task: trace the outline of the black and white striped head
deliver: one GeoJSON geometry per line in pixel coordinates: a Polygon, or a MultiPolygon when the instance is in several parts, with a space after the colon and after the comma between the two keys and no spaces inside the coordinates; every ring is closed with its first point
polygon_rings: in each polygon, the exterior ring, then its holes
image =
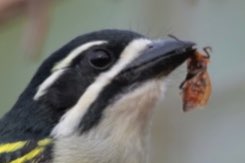
{"type": "Polygon", "coordinates": [[[64,46],[53,54],[43,63],[18,101],[13,110],[17,110],[27,122],[32,121],[29,127],[35,130],[40,131],[45,135],[50,134],[55,137],[60,137],[69,136],[75,134],[81,134],[96,130],[107,134],[113,130],[129,130],[130,126],[142,127],[161,92],[161,88],[164,87],[164,79],[168,75],[191,55],[193,54],[193,43],[170,39],[152,40],[141,35],[130,31],[116,30],[104,30],[83,35],[76,38],[64,46]],[[42,130],[46,125],[45,132],[42,130]],[[20,105],[22,109],[18,109],[20,105]]]}

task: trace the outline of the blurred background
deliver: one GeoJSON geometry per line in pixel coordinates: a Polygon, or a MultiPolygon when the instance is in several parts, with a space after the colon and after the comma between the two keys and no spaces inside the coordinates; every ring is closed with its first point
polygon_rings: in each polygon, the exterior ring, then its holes
{"type": "Polygon", "coordinates": [[[52,4],[46,4],[45,8],[50,9],[40,9],[39,16],[25,10],[23,15],[19,14],[5,18],[9,21],[0,21],[0,111],[1,115],[11,108],[18,96],[25,87],[39,65],[48,55],[74,37],[87,32],[105,28],[118,28],[133,30],[154,38],[163,37],[170,33],[182,39],[195,41],[201,47],[209,45],[213,47],[209,69],[213,85],[213,93],[206,109],[186,113],[182,113],[182,103],[178,86],[185,76],[186,72],[186,64],[178,69],[170,78],[169,88],[166,98],[159,103],[155,112],[152,135],[152,163],[245,163],[245,157],[245,80],[245,71],[244,67],[245,59],[245,0],[239,0],[118,0],[72,0],[68,1],[56,1],[52,4]],[[28,53],[35,53],[35,57],[30,57],[28,53]],[[31,32],[41,26],[43,27],[31,34],[31,32]],[[42,40],[35,37],[43,37],[42,40]],[[33,46],[35,49],[27,49],[33,46]]]}

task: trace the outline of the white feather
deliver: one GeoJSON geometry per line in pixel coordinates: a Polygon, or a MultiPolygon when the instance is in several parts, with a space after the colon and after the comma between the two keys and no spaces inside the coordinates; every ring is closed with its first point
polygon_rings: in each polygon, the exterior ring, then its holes
{"type": "Polygon", "coordinates": [[[68,67],[74,59],[75,58],[83,52],[88,49],[94,46],[104,44],[108,42],[105,41],[91,41],[93,42],[89,42],[80,46],[75,49],[65,58],[54,66],[52,70],[53,71],[54,71],[68,67]]]}
{"type": "Polygon", "coordinates": [[[99,125],[90,130],[88,133],[81,135],[73,135],[66,137],[58,138],[54,148],[54,163],[95,163],[145,163],[149,161],[148,151],[149,143],[149,131],[152,111],[163,90],[166,88],[164,83],[160,80],[153,80],[145,83],[135,90],[124,95],[116,102],[105,109],[104,116],[99,125]]]}
{"type": "Polygon", "coordinates": [[[47,89],[61,76],[65,70],[59,70],[57,71],[56,71],[49,76],[39,87],[37,92],[36,93],[34,97],[34,100],[37,100],[46,93],[47,89]]]}

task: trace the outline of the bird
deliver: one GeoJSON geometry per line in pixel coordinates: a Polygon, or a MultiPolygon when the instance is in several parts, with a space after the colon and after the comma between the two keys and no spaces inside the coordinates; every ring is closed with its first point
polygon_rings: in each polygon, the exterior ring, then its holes
{"type": "Polygon", "coordinates": [[[154,108],[159,98],[163,96],[167,88],[168,76],[191,56],[195,53],[195,42],[179,40],[170,38],[153,39],[133,31],[118,29],[103,29],[78,36],[47,57],[38,69],[11,109],[0,119],[0,163],[24,163],[28,162],[43,163],[145,163],[149,161],[149,148],[150,126],[154,108]]]}

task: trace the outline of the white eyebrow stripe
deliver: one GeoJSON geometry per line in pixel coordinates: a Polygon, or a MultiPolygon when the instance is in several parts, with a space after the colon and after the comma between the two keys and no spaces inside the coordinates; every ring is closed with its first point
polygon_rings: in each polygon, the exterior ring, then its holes
{"type": "Polygon", "coordinates": [[[94,46],[104,44],[108,42],[104,41],[100,40],[102,41],[97,41],[89,42],[80,46],[75,49],[68,55],[67,56],[67,57],[56,64],[52,69],[52,71],[57,71],[55,70],[62,69],[68,67],[75,58],[83,52],[88,49],[94,46]]]}
{"type": "Polygon", "coordinates": [[[60,121],[54,128],[51,133],[51,135],[57,138],[59,137],[63,137],[68,136],[74,133],[78,127],[81,120],[85,113],[92,103],[96,100],[98,96],[105,86],[107,86],[117,74],[118,74],[132,61],[138,56],[142,53],[139,53],[146,48],[146,46],[152,41],[145,39],[136,39],[129,44],[122,53],[120,58],[116,64],[109,70],[105,72],[98,76],[94,83],[91,84],[86,90],[75,105],[66,112],[60,120],[60,121]]]}
{"type": "Polygon", "coordinates": [[[52,73],[38,88],[38,90],[35,95],[34,97],[34,101],[35,99],[36,101],[47,92],[47,89],[62,75],[65,70],[63,69],[59,70],[58,70],[52,73]]]}
{"type": "Polygon", "coordinates": [[[52,71],[52,74],[42,82],[38,88],[38,89],[34,97],[34,101],[35,99],[36,101],[47,92],[47,89],[63,74],[65,69],[66,68],[70,65],[73,60],[74,59],[83,52],[88,49],[94,46],[104,44],[108,42],[104,41],[100,40],[102,41],[95,41],[89,42],[78,47],[72,51],[71,52],[71,53],[67,55],[67,57],[62,60],[53,67],[51,73],[52,71]]]}

